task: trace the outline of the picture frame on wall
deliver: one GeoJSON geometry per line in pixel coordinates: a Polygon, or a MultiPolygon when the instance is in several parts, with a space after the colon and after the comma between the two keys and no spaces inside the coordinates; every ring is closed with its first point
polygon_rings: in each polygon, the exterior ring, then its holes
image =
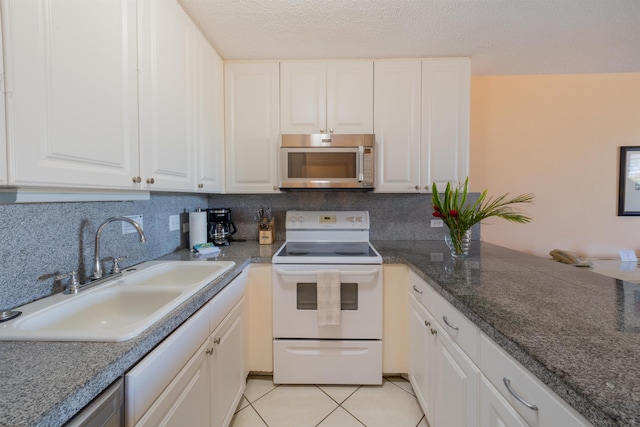
{"type": "Polygon", "coordinates": [[[640,146],[620,146],[619,179],[618,216],[640,216],[640,146]]]}

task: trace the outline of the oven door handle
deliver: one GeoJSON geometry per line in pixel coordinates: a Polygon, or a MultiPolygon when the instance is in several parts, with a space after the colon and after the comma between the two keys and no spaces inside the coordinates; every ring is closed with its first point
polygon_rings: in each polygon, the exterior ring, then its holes
{"type": "MultiPolygon", "coordinates": [[[[301,276],[305,277],[312,276],[317,276],[320,271],[307,271],[287,270],[283,270],[277,269],[276,273],[282,276],[301,276]]],[[[374,270],[354,271],[340,271],[341,277],[364,276],[373,276],[378,274],[378,270],[374,270]]]]}

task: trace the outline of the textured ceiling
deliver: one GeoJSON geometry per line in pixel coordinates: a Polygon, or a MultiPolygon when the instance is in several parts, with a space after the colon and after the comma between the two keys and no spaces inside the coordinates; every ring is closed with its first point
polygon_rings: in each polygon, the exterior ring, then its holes
{"type": "Polygon", "coordinates": [[[291,59],[395,58],[467,56],[472,58],[472,74],[478,75],[640,72],[640,0],[178,0],[225,60],[291,59]]]}

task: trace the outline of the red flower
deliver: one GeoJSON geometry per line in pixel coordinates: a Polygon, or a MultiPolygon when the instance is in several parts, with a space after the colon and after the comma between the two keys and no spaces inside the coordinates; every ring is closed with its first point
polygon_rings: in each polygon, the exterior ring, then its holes
{"type": "Polygon", "coordinates": [[[449,215],[453,217],[457,217],[458,214],[457,210],[450,210],[449,215]]]}
{"type": "Polygon", "coordinates": [[[433,207],[435,211],[436,211],[440,212],[440,208],[436,205],[433,206],[433,207]]]}
{"type": "Polygon", "coordinates": [[[444,218],[444,215],[441,213],[437,211],[436,211],[431,214],[435,217],[442,218],[444,218]]]}

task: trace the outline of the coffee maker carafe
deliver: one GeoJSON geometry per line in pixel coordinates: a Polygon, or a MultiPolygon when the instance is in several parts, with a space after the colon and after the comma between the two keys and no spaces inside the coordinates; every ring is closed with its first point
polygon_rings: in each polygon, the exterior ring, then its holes
{"type": "Polygon", "coordinates": [[[235,225],[231,219],[231,208],[218,208],[216,209],[208,209],[208,241],[213,243],[217,246],[225,246],[229,245],[231,235],[237,232],[235,225]]]}

